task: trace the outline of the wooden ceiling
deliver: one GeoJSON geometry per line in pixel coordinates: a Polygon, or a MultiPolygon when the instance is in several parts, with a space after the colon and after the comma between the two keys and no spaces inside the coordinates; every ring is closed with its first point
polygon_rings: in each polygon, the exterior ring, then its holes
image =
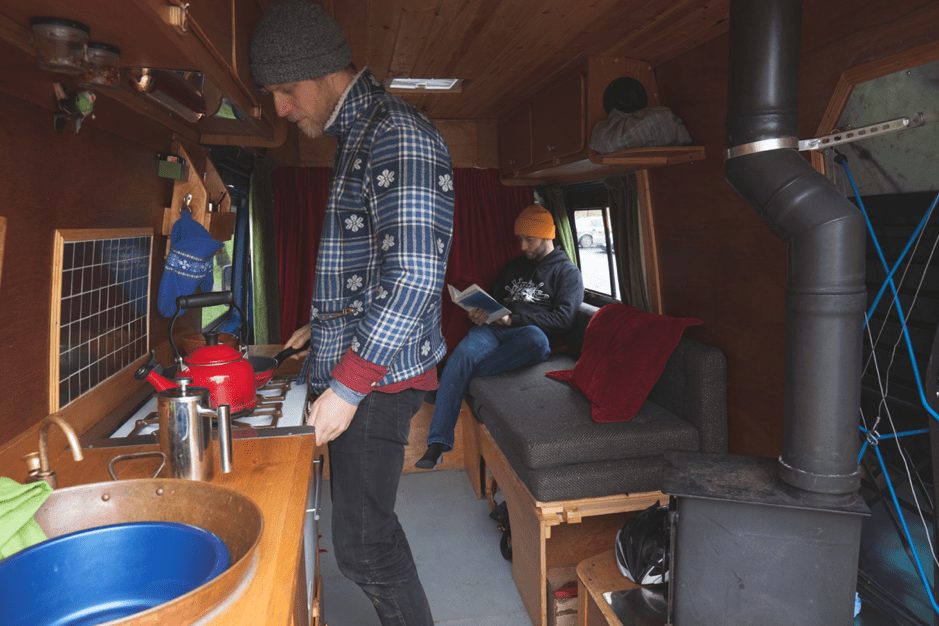
{"type": "Polygon", "coordinates": [[[522,101],[559,72],[590,55],[619,55],[649,62],[654,67],[728,31],[729,0],[323,0],[324,7],[334,15],[349,39],[357,67],[368,66],[380,80],[397,76],[429,78],[455,77],[464,79],[463,92],[456,94],[412,96],[405,98],[434,119],[492,119],[522,101]]]}

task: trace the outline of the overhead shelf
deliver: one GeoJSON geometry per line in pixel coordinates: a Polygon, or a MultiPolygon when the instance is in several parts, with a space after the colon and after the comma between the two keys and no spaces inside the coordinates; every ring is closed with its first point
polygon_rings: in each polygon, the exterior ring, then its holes
{"type": "Polygon", "coordinates": [[[521,170],[501,179],[503,184],[511,186],[577,182],[622,174],[635,170],[648,169],[691,162],[700,161],[706,158],[705,146],[691,145],[689,146],[672,146],[629,149],[607,154],[601,154],[590,151],[587,158],[577,154],[569,161],[558,160],[521,170]]]}

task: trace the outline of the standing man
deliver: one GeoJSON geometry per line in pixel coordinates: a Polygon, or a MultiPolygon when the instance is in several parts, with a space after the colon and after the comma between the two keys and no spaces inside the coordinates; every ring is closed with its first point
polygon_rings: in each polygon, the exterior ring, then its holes
{"type": "Polygon", "coordinates": [[[403,530],[393,510],[411,421],[428,391],[437,387],[436,366],[447,350],[441,332],[441,296],[452,231],[453,181],[448,149],[430,120],[387,92],[367,69],[355,72],[347,42],[335,21],[319,6],[304,0],[290,0],[270,6],[255,30],[251,44],[251,68],[255,81],[272,93],[278,115],[294,122],[307,137],[334,136],[337,141],[332,183],[319,248],[309,326],[297,330],[286,345],[297,348],[309,337],[310,351],[303,368],[311,394],[317,396],[309,408],[307,422],[315,427],[319,444],[329,442],[333,541],[340,570],[364,590],[385,626],[430,626],[434,622],[403,530]]]}
{"type": "Polygon", "coordinates": [[[443,369],[428,437],[428,448],[415,467],[430,470],[440,461],[443,453],[452,449],[460,405],[472,378],[479,376],[490,376],[547,360],[551,353],[549,340],[562,337],[572,327],[576,312],[584,297],[582,275],[563,250],[554,248],[555,226],[550,212],[538,205],[531,205],[521,212],[515,222],[514,230],[520,244],[522,255],[508,263],[503,269],[492,293],[511,313],[487,325],[487,311],[475,309],[469,314],[471,321],[476,325],[457,346],[443,369]]]}

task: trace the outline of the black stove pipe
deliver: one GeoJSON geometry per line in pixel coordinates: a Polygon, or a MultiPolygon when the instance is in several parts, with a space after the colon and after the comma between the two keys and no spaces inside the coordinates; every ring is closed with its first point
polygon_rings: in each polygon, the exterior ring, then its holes
{"type": "Polygon", "coordinates": [[[730,10],[731,53],[729,91],[727,180],[788,244],[787,325],[783,451],[778,462],[778,475],[785,483],[811,493],[851,496],[859,488],[857,419],[860,396],[863,315],[865,308],[865,225],[857,209],[803,159],[795,148],[798,126],[797,108],[802,0],[732,0],[730,10]]]}

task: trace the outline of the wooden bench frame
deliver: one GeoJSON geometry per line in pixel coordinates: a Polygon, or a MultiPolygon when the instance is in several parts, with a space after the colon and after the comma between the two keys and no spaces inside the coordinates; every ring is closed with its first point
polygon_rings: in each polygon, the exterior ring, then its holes
{"type": "Polygon", "coordinates": [[[667,496],[658,491],[569,500],[543,502],[536,500],[514,471],[485,426],[476,420],[465,401],[461,408],[464,467],[477,498],[487,497],[492,505],[496,484],[502,492],[508,507],[512,540],[512,574],[524,605],[534,625],[547,626],[547,573],[549,569],[576,565],[586,557],[611,548],[615,534],[629,513],[644,509],[656,502],[666,500],[667,496]]]}

